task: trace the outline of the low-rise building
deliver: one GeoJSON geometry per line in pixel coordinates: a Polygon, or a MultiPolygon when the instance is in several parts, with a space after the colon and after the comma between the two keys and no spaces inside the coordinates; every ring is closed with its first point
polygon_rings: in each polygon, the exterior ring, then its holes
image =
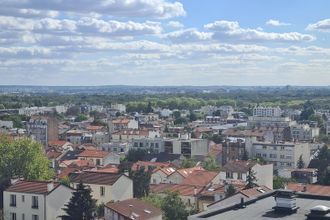
{"type": "Polygon", "coordinates": [[[130,178],[123,174],[117,174],[106,172],[83,172],[81,173],[71,173],[69,176],[71,182],[74,188],[81,182],[91,188],[92,197],[96,200],[98,204],[106,203],[110,201],[120,201],[133,198],[133,182],[130,178]]]}
{"type": "Polygon", "coordinates": [[[104,216],[105,220],[132,220],[136,219],[141,220],[162,220],[162,213],[161,209],[155,207],[150,204],[138,199],[134,198],[132,199],[125,200],[118,202],[112,203],[110,202],[105,205],[104,210],[104,216]]]}
{"type": "Polygon", "coordinates": [[[24,220],[28,219],[37,220],[56,220],[60,216],[65,214],[63,209],[70,199],[74,190],[64,185],[58,183],[42,181],[18,181],[5,190],[3,194],[4,208],[4,220],[24,220]]]}
{"type": "Polygon", "coordinates": [[[99,166],[104,166],[110,164],[120,164],[120,156],[114,153],[106,151],[96,150],[85,150],[79,154],[78,157],[79,160],[87,160],[92,161],[94,165],[99,166]]]}
{"type": "Polygon", "coordinates": [[[253,158],[258,157],[262,158],[268,163],[272,163],[274,166],[274,170],[290,168],[296,168],[298,159],[301,155],[305,164],[308,164],[310,160],[310,147],[309,143],[288,142],[284,143],[272,143],[256,142],[252,144],[251,153],[253,158]]]}
{"type": "Polygon", "coordinates": [[[264,165],[258,164],[257,162],[253,161],[242,161],[237,160],[233,161],[229,161],[222,169],[219,176],[220,178],[220,182],[223,184],[228,184],[242,182],[245,186],[247,183],[247,178],[249,174],[249,171],[253,172],[255,177],[256,177],[256,182],[254,182],[258,185],[263,185],[271,189],[273,189],[273,166],[272,164],[264,165]]]}

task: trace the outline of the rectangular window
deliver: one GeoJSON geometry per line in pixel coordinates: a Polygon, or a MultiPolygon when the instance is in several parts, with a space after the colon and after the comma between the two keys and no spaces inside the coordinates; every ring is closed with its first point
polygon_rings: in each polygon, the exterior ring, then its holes
{"type": "Polygon", "coordinates": [[[25,220],[25,214],[22,214],[22,220],[25,220]]]}
{"type": "Polygon", "coordinates": [[[25,197],[26,196],[22,195],[22,202],[25,202],[25,197]]]}
{"type": "Polygon", "coordinates": [[[283,159],[285,158],[285,155],[280,155],[280,158],[283,159]]]}
{"type": "Polygon", "coordinates": [[[32,220],[39,220],[39,219],[38,215],[32,215],[32,220]]]}
{"type": "Polygon", "coordinates": [[[242,173],[238,173],[238,179],[242,179],[242,173]]]}
{"type": "Polygon", "coordinates": [[[96,165],[98,165],[99,167],[100,163],[100,159],[96,159],[96,165]]]}
{"type": "Polygon", "coordinates": [[[16,207],[16,195],[11,194],[10,197],[10,206],[12,207],[16,207]]]}
{"type": "Polygon", "coordinates": [[[38,209],[38,197],[36,196],[32,196],[32,208],[34,209],[38,209]]]}
{"type": "Polygon", "coordinates": [[[16,213],[10,213],[10,220],[16,220],[17,218],[16,217],[16,213]]]}
{"type": "Polygon", "coordinates": [[[100,195],[103,196],[105,195],[105,188],[106,187],[102,186],[100,188],[100,195]]]}

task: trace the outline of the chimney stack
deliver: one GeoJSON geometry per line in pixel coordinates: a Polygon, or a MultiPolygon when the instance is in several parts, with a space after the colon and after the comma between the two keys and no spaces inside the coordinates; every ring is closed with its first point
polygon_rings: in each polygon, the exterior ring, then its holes
{"type": "Polygon", "coordinates": [[[53,190],[54,188],[54,184],[55,183],[51,182],[47,184],[47,191],[49,192],[53,190]]]}

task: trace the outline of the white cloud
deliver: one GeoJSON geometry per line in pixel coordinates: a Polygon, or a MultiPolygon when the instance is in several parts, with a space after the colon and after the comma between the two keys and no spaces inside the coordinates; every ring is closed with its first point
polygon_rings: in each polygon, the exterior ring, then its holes
{"type": "Polygon", "coordinates": [[[78,2],[75,0],[67,0],[63,1],[55,0],[49,0],[45,1],[37,0],[26,0],[22,1],[18,0],[0,0],[0,3],[3,9],[22,9],[31,8],[37,10],[43,10],[62,11],[78,13],[88,13],[93,12],[105,15],[123,17],[132,17],[155,18],[170,18],[174,17],[183,16],[186,14],[182,4],[179,2],[173,2],[165,0],[97,0],[99,1],[91,0],[81,0],[78,2]]]}
{"type": "Polygon", "coordinates": [[[185,26],[183,24],[177,21],[171,21],[167,23],[167,26],[172,28],[179,29],[183,28],[185,26]]]}
{"type": "Polygon", "coordinates": [[[176,31],[165,34],[163,37],[169,39],[173,42],[178,42],[182,43],[198,41],[210,40],[212,37],[212,33],[208,32],[201,32],[194,28],[190,28],[192,29],[188,29],[180,30],[176,31]]]}
{"type": "Polygon", "coordinates": [[[267,21],[266,24],[266,25],[273,26],[290,26],[291,24],[289,23],[281,22],[278,20],[271,19],[267,21]]]}
{"type": "Polygon", "coordinates": [[[306,28],[306,30],[315,31],[313,30],[324,31],[330,31],[330,19],[324,19],[312,24],[309,24],[306,28]]]}
{"type": "Polygon", "coordinates": [[[263,41],[286,42],[293,42],[310,41],[315,40],[315,37],[311,35],[303,34],[296,32],[281,33],[267,32],[262,31],[255,29],[246,28],[241,28],[238,22],[232,21],[220,20],[213,23],[209,23],[204,26],[207,30],[214,31],[214,36],[213,34],[214,39],[230,40],[249,41],[263,41]]]}

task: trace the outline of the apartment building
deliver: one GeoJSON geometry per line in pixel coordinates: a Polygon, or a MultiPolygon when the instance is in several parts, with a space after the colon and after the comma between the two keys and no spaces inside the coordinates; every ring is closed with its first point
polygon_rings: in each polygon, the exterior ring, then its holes
{"type": "Polygon", "coordinates": [[[69,201],[72,196],[72,193],[74,190],[64,185],[58,183],[42,181],[18,181],[5,190],[3,195],[4,197],[4,220],[57,220],[59,216],[65,214],[63,210],[62,210],[69,201]]]}
{"type": "Polygon", "coordinates": [[[280,117],[281,115],[281,111],[280,107],[269,107],[261,106],[257,106],[253,108],[253,116],[260,117],[280,117]]]}
{"type": "Polygon", "coordinates": [[[284,169],[291,168],[296,168],[298,159],[301,155],[305,164],[308,164],[310,160],[310,147],[309,143],[288,142],[284,143],[271,143],[258,142],[252,143],[252,147],[251,149],[252,153],[252,157],[260,157],[264,159],[268,163],[272,163],[274,166],[274,170],[284,169]]]}

